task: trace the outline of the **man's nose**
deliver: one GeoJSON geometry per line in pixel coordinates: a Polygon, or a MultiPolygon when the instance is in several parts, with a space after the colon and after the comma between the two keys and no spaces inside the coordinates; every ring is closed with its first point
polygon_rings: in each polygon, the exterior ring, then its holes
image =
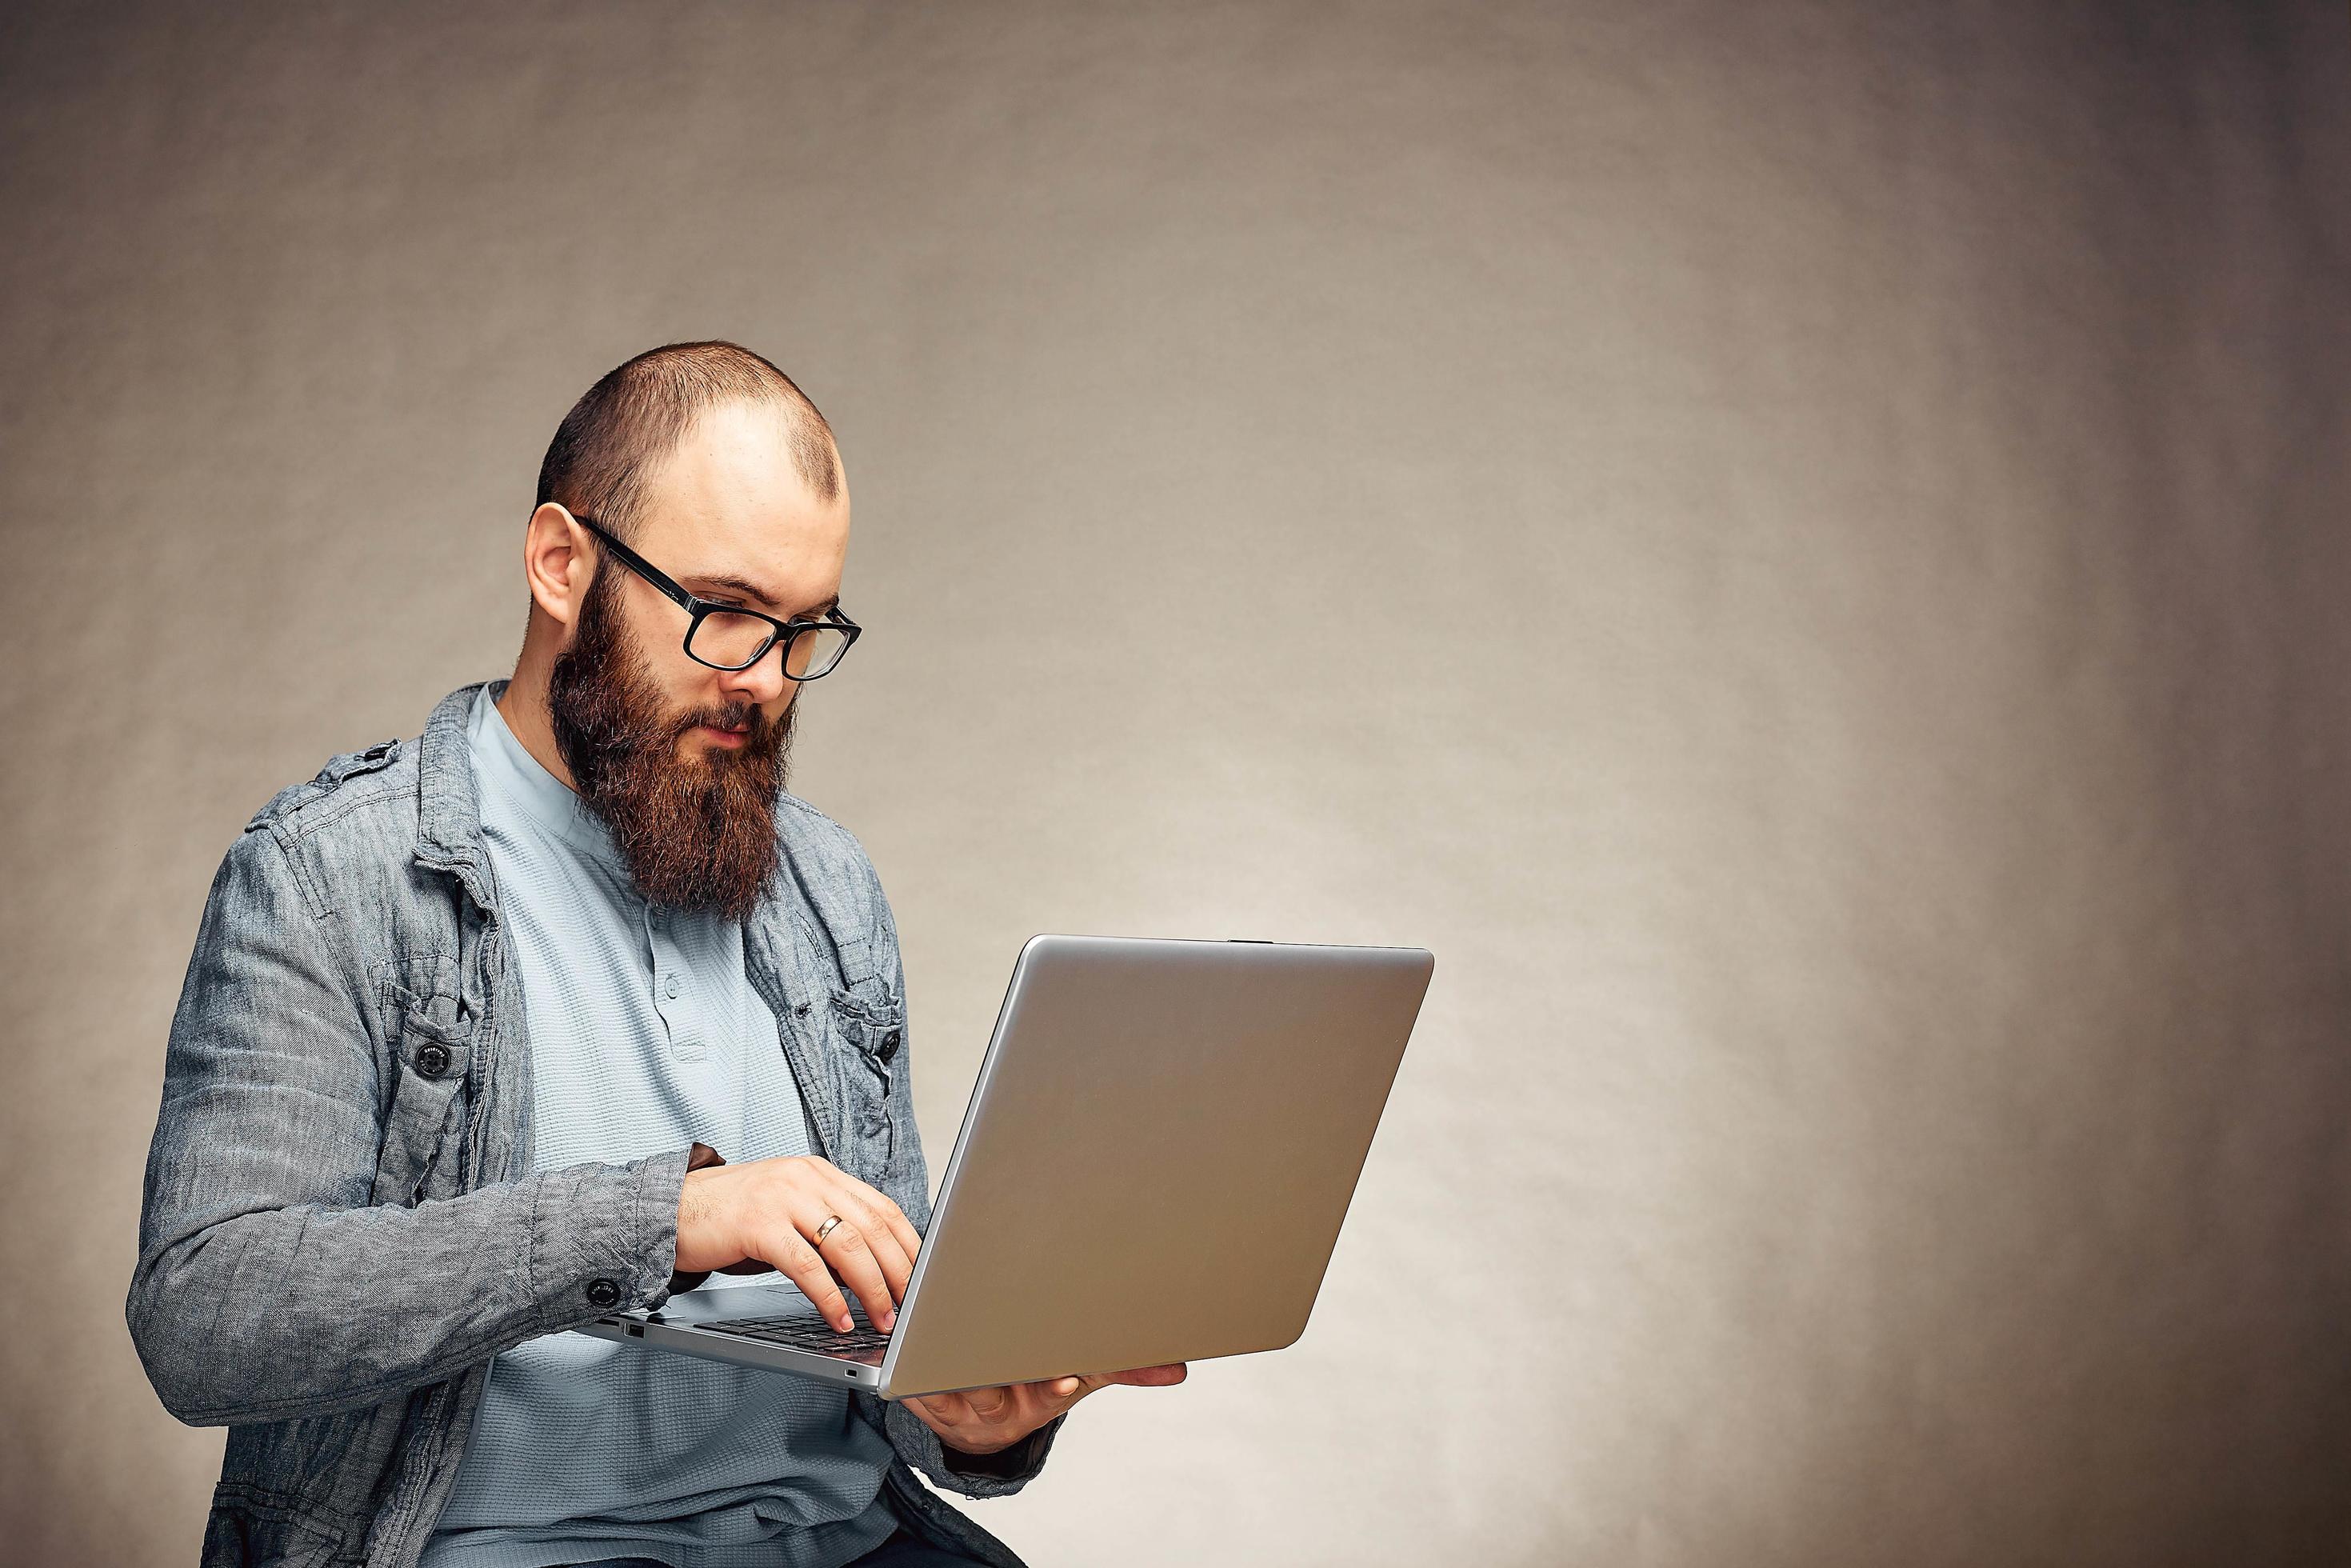
{"type": "Polygon", "coordinates": [[[750,665],[741,670],[719,673],[719,685],[728,699],[763,706],[777,700],[796,685],[784,676],[781,646],[769,649],[750,665]]]}

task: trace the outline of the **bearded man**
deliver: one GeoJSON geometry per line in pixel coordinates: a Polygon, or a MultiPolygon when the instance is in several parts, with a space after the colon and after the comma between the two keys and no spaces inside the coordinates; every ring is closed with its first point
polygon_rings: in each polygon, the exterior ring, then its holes
{"type": "Polygon", "coordinates": [[[831,673],[861,633],[841,605],[850,499],[830,426],[780,370],[735,344],[694,342],[641,354],[601,379],[565,416],[546,456],[524,546],[530,616],[514,675],[444,698],[418,738],[340,757],[255,815],[214,879],[172,1030],[128,1318],[163,1404],[183,1421],[231,1427],[204,1562],[444,1568],[663,1563],[677,1568],[1018,1563],[1011,1552],[915,1479],[974,1498],[1010,1493],[1037,1473],[1069,1406],[1102,1385],[1180,1381],[1176,1366],[889,1403],[813,1381],[633,1349],[565,1331],[727,1273],[783,1272],[843,1330],[851,1294],[887,1331],[927,1224],[927,1178],[913,1115],[896,931],[871,865],[852,835],[783,790],[799,688],[831,673]]]}

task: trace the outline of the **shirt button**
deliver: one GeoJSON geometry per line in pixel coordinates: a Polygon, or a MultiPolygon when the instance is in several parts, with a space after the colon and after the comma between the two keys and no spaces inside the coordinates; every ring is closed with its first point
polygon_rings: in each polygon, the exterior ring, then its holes
{"type": "Polygon", "coordinates": [[[428,1042],[418,1050],[415,1056],[415,1065],[418,1071],[428,1079],[438,1078],[449,1069],[450,1054],[446,1047],[437,1042],[428,1042]]]}
{"type": "Polygon", "coordinates": [[[877,1053],[881,1061],[886,1063],[893,1059],[899,1049],[903,1040],[902,1030],[893,1027],[883,1035],[877,1053]]]}
{"type": "Polygon", "coordinates": [[[610,1308],[621,1301],[622,1292],[618,1283],[611,1280],[600,1278],[590,1281],[585,1288],[585,1295],[590,1303],[600,1308],[610,1308]]]}
{"type": "Polygon", "coordinates": [[[674,999],[680,996],[681,985],[679,977],[674,973],[666,977],[664,984],[664,992],[667,997],[674,999]]]}

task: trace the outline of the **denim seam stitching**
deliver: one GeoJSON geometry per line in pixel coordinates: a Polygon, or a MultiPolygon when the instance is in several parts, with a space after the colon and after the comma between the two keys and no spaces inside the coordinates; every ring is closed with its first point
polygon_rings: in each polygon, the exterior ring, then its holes
{"type": "Polygon", "coordinates": [[[288,814],[294,820],[287,825],[297,840],[307,838],[364,808],[386,800],[395,799],[411,792],[405,789],[395,787],[360,796],[346,802],[339,802],[340,809],[313,820],[309,820],[309,809],[307,805],[288,814]]]}
{"type": "Polygon", "coordinates": [[[297,852],[299,841],[289,834],[284,823],[274,821],[267,828],[267,839],[276,847],[298,894],[306,912],[316,921],[324,919],[334,910],[304,866],[302,855],[297,852]]]}

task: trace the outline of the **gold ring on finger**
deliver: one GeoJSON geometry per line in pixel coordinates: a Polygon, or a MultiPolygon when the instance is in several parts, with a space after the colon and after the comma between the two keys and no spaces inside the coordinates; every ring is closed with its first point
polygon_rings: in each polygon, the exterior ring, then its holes
{"type": "Polygon", "coordinates": [[[820,1249],[824,1242],[832,1231],[842,1223],[842,1218],[836,1214],[829,1216],[817,1228],[812,1239],[813,1245],[820,1249]]]}

